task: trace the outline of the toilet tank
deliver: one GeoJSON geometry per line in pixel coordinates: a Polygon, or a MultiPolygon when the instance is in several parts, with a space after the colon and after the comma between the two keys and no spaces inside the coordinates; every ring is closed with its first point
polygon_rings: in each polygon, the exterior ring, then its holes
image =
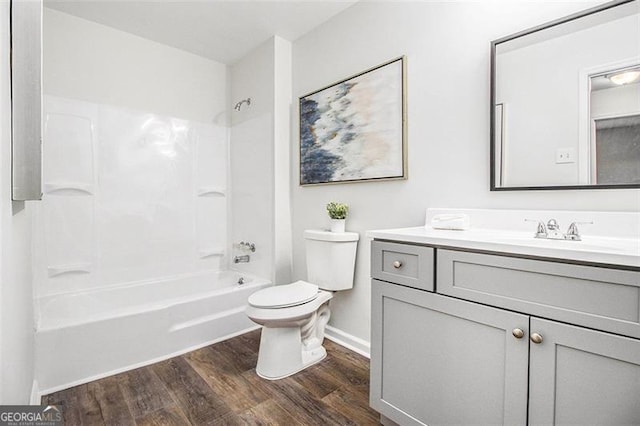
{"type": "Polygon", "coordinates": [[[352,289],[353,285],[357,244],[359,237],[358,233],[350,232],[338,233],[316,230],[306,230],[304,233],[306,253],[307,275],[307,280],[311,283],[318,285],[322,290],[333,291],[352,289]]]}

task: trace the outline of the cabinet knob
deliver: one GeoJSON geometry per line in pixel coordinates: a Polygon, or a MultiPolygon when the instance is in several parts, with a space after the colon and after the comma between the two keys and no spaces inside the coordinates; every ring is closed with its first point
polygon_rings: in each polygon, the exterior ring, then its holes
{"type": "Polygon", "coordinates": [[[523,330],[519,328],[514,328],[516,329],[513,329],[512,333],[515,338],[520,339],[524,336],[524,332],[523,330]]]}
{"type": "Polygon", "coordinates": [[[397,269],[398,269],[402,266],[402,262],[398,260],[397,260],[393,262],[393,267],[397,269]]]}
{"type": "Polygon", "coordinates": [[[542,343],[543,341],[543,336],[538,333],[532,333],[530,337],[530,339],[533,343],[538,344],[542,343]]]}

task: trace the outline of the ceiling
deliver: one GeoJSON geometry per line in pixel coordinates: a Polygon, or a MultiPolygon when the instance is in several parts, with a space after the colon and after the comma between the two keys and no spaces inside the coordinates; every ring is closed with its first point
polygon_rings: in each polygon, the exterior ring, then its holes
{"type": "MultiPolygon", "coordinates": [[[[613,70],[605,74],[591,77],[591,90],[594,91],[603,90],[612,88],[621,87],[620,85],[614,83],[609,79],[608,75],[619,74],[622,71],[619,69],[617,70],[613,70]]],[[[627,71],[640,71],[640,67],[632,67],[627,69],[627,71]]],[[[640,88],[640,81],[636,81],[626,85],[636,85],[640,88]]]]}
{"type": "Polygon", "coordinates": [[[45,0],[46,7],[70,14],[227,64],[232,64],[274,35],[293,41],[352,5],[358,0],[292,0],[270,1],[255,0],[251,1],[234,0],[150,0],[137,1],[121,0],[45,0]]]}

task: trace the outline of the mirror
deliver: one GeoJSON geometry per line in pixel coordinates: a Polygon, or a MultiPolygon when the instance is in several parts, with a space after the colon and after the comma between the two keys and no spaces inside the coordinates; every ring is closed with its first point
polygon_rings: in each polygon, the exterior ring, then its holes
{"type": "Polygon", "coordinates": [[[614,1],[492,42],[491,71],[491,190],[610,188],[640,188],[640,5],[638,0],[614,1]]]}

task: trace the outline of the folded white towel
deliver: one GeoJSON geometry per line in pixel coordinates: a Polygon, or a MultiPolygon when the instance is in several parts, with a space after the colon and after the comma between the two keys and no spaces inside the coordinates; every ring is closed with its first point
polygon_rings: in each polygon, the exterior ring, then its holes
{"type": "Polygon", "coordinates": [[[441,214],[434,216],[431,220],[431,224],[432,228],[436,229],[457,230],[465,230],[469,228],[470,224],[470,220],[468,215],[464,214],[441,214]]]}

